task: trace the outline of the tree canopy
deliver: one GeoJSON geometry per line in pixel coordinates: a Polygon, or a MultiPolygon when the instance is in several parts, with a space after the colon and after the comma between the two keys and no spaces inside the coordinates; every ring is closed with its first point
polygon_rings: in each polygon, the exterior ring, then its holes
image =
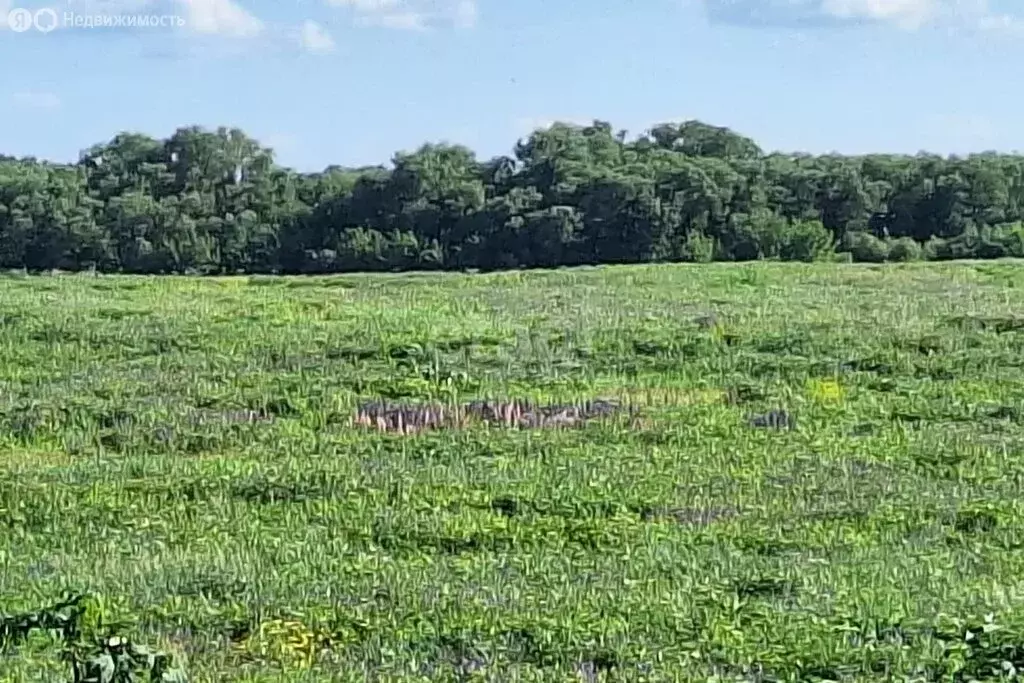
{"type": "Polygon", "coordinates": [[[0,156],[0,267],[144,273],[319,273],[361,270],[490,269],[633,262],[779,259],[808,260],[842,254],[860,261],[1024,256],[1024,156],[988,152],[964,157],[885,155],[850,156],[765,153],[754,141],[731,130],[696,121],[660,124],[633,140],[601,120],[584,127],[558,123],[517,142],[510,156],[480,161],[470,149],[453,144],[425,144],[414,152],[396,154],[389,166],[356,168],[330,167],[319,173],[299,173],[275,164],[273,152],[237,129],[180,128],[165,141],[126,132],[86,151],[74,165],[0,156]]]}

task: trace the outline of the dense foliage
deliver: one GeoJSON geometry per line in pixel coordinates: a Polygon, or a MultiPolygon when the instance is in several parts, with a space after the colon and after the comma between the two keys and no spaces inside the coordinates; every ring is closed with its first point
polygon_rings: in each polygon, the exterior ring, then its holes
{"type": "Polygon", "coordinates": [[[810,260],[839,251],[864,261],[1024,256],[1024,156],[989,153],[966,157],[870,155],[861,157],[766,154],[751,140],[726,129],[694,121],[659,125],[632,142],[603,121],[584,127],[557,124],[517,143],[513,155],[480,162],[466,147],[438,143],[394,156],[392,168],[329,168],[319,173],[301,174],[274,164],[273,153],[238,130],[183,128],[164,141],[128,132],[85,152],[77,164],[61,165],[0,157],[0,267],[138,272],[316,272],[458,268],[488,269],[626,262],[780,259],[810,260]]]}

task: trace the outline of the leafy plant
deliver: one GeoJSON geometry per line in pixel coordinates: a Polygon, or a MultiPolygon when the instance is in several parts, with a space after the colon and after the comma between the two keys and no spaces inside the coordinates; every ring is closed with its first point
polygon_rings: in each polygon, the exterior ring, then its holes
{"type": "Polygon", "coordinates": [[[90,608],[94,606],[88,595],[83,594],[70,596],[48,608],[33,612],[0,617],[0,648],[6,649],[24,641],[36,631],[49,631],[58,634],[61,645],[61,657],[71,666],[71,683],[134,683],[143,681],[167,683],[186,683],[187,678],[182,668],[176,665],[174,656],[166,652],[151,650],[119,635],[98,635],[108,630],[101,619],[90,619],[90,608]]]}

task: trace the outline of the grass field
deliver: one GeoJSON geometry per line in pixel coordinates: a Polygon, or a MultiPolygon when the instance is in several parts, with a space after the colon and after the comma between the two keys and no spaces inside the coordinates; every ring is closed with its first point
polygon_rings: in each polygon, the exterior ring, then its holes
{"type": "MultiPolygon", "coordinates": [[[[205,279],[68,276],[0,279],[0,613],[14,615],[47,607],[68,591],[89,593],[88,629],[110,629],[185,659],[190,681],[422,681],[996,680],[1024,666],[1024,268],[1013,262],[881,267],[783,264],[629,267],[504,274],[205,279]],[[485,424],[400,435],[350,423],[360,400],[452,403],[488,398],[560,403],[602,398],[632,406],[632,413],[567,428],[520,429],[485,424]],[[759,427],[750,418],[784,410],[794,422],[759,427]]],[[[0,681],[71,680],[52,635],[4,645],[0,681]]]]}

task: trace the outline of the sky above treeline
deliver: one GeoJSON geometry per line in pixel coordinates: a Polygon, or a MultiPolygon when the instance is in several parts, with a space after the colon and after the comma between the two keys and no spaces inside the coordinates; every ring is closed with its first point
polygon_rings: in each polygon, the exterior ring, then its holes
{"type": "Polygon", "coordinates": [[[877,152],[962,154],[984,150],[1024,151],[1024,3],[1019,0],[368,0],[0,0],[0,154],[73,162],[82,150],[126,130],[164,138],[183,125],[238,127],[275,150],[279,162],[306,172],[332,165],[386,164],[397,150],[411,150],[428,141],[466,144],[484,158],[510,152],[517,139],[555,120],[585,124],[596,118],[637,135],[657,123],[698,119],[748,135],[767,150],[855,153],[877,152]]]}

